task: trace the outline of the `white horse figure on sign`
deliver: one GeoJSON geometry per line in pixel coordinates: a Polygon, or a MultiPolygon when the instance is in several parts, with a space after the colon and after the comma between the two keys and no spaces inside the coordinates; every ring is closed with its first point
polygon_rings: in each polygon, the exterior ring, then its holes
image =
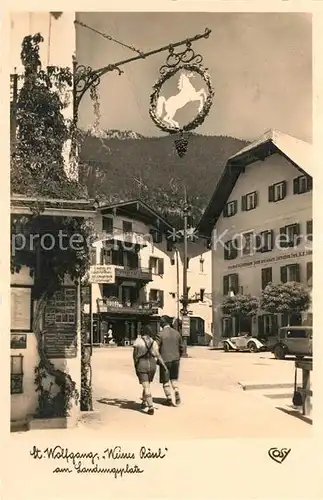
{"type": "Polygon", "coordinates": [[[157,101],[156,112],[156,117],[160,119],[165,111],[165,114],[162,120],[172,126],[178,128],[180,128],[179,124],[173,119],[177,111],[182,108],[189,102],[194,101],[200,101],[198,112],[201,112],[202,109],[207,97],[206,91],[202,87],[198,92],[189,80],[195,76],[191,71],[187,73],[182,73],[179,78],[177,88],[178,86],[179,91],[176,95],[172,96],[167,99],[163,96],[160,96],[157,101]]]}

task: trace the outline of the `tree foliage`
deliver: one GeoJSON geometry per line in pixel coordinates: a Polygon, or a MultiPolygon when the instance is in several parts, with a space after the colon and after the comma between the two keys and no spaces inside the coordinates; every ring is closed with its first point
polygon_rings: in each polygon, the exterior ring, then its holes
{"type": "Polygon", "coordinates": [[[39,45],[43,40],[40,34],[24,37],[22,46],[21,59],[24,66],[23,85],[19,95],[16,111],[17,134],[11,160],[11,186],[14,193],[28,196],[37,200],[30,206],[31,216],[15,215],[11,217],[11,240],[13,244],[11,255],[11,273],[19,272],[26,265],[34,278],[33,297],[37,300],[33,322],[33,331],[36,337],[40,362],[35,371],[35,382],[39,395],[38,411],[40,416],[60,416],[68,414],[72,398],[78,403],[79,396],[75,383],[69,374],[59,369],[47,358],[44,348],[42,321],[47,303],[54,293],[59,290],[67,275],[77,283],[85,274],[89,264],[90,236],[93,230],[91,222],[78,217],[48,216],[44,213],[45,203],[42,199],[78,199],[85,193],[84,188],[76,181],[70,179],[65,170],[63,151],[64,145],[71,136],[71,128],[69,122],[64,118],[63,111],[67,104],[65,99],[66,91],[72,84],[72,74],[68,68],[50,67],[42,69],[39,54],[39,45]],[[60,390],[54,397],[49,389],[44,390],[43,381],[49,375],[60,390]]]}
{"type": "Polygon", "coordinates": [[[225,297],[222,303],[221,308],[223,314],[229,316],[238,316],[242,317],[255,315],[258,309],[259,304],[257,298],[249,294],[237,294],[237,295],[225,297]]]}
{"type": "Polygon", "coordinates": [[[72,74],[69,68],[60,68],[53,66],[42,69],[39,53],[39,44],[44,41],[40,33],[25,37],[22,44],[21,59],[24,67],[23,82],[15,108],[17,131],[15,146],[12,151],[11,164],[11,189],[13,193],[36,196],[55,197],[74,199],[84,195],[84,189],[75,181],[71,181],[65,173],[63,151],[64,145],[71,135],[71,124],[65,119],[63,111],[69,102],[68,96],[72,83],[72,74]]]}
{"type": "Polygon", "coordinates": [[[295,282],[284,283],[270,284],[263,290],[260,302],[261,309],[269,313],[296,313],[306,311],[310,307],[311,301],[310,292],[307,286],[301,283],[295,282]]]}

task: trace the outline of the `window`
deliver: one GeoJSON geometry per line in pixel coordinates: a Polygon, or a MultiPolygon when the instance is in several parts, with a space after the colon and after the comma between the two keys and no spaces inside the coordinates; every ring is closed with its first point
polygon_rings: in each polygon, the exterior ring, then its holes
{"type": "Polygon", "coordinates": [[[204,260],[202,256],[201,257],[199,262],[200,264],[200,272],[203,273],[204,271],[204,260]]]}
{"type": "Polygon", "coordinates": [[[96,247],[91,247],[90,250],[90,265],[95,265],[97,264],[96,259],[97,250],[96,247]]]}
{"type": "Polygon", "coordinates": [[[170,292],[171,297],[174,299],[175,299],[176,295],[174,292],[170,292]]]}
{"type": "Polygon", "coordinates": [[[23,356],[21,355],[13,355],[15,356],[11,356],[11,389],[10,393],[13,394],[19,394],[23,393],[23,356]]]}
{"type": "Polygon", "coordinates": [[[190,258],[187,258],[186,264],[187,268],[188,270],[189,268],[189,266],[190,258]]]}
{"type": "Polygon", "coordinates": [[[117,250],[111,250],[111,260],[113,265],[120,266],[124,266],[124,253],[121,247],[117,250]]]}
{"type": "Polygon", "coordinates": [[[203,302],[204,302],[204,297],[205,289],[200,289],[200,301],[203,302]]]}
{"type": "Polygon", "coordinates": [[[154,243],[161,243],[162,241],[162,233],[159,231],[155,229],[151,229],[150,232],[152,239],[154,243]]]}
{"type": "Polygon", "coordinates": [[[267,252],[272,250],[274,245],[274,234],[273,230],[265,230],[267,231],[262,231],[257,237],[256,246],[257,244],[257,251],[262,253],[267,252]]]}
{"type": "Polygon", "coordinates": [[[306,330],[302,329],[294,329],[292,330],[287,330],[286,335],[287,338],[307,338],[308,336],[308,334],[306,330]]]}
{"type": "Polygon", "coordinates": [[[123,227],[123,233],[131,233],[132,231],[132,222],[127,221],[123,221],[122,223],[123,227]]]}
{"type": "Polygon", "coordinates": [[[238,254],[238,244],[237,240],[229,240],[231,241],[227,241],[224,246],[224,259],[227,260],[231,260],[236,258],[238,254]]]}
{"type": "Polygon", "coordinates": [[[231,317],[226,317],[222,318],[222,336],[225,338],[232,336],[233,332],[233,322],[231,317]]]}
{"type": "Polygon", "coordinates": [[[300,282],[300,265],[298,264],[290,264],[292,265],[283,266],[280,268],[281,282],[283,283],[295,281],[296,282],[300,282]]]}
{"type": "Polygon", "coordinates": [[[306,225],[307,241],[313,241],[313,223],[312,225],[313,221],[311,220],[309,221],[307,221],[306,225]]]}
{"type": "Polygon", "coordinates": [[[163,308],[164,306],[164,292],[163,290],[151,289],[149,292],[149,301],[152,302],[157,303],[155,304],[159,306],[157,307],[163,308]]]}
{"type": "Polygon", "coordinates": [[[223,212],[223,217],[230,217],[234,216],[237,212],[237,202],[235,199],[234,201],[228,202],[225,206],[223,212]]]}
{"type": "Polygon", "coordinates": [[[293,247],[299,244],[300,240],[300,224],[296,223],[280,228],[280,248],[293,247]]]}
{"type": "Polygon", "coordinates": [[[266,314],[258,316],[258,336],[262,336],[262,335],[266,337],[269,336],[276,335],[278,331],[278,325],[277,316],[274,314],[266,314]]]}
{"type": "Polygon", "coordinates": [[[175,265],[175,259],[173,258],[172,257],[170,261],[172,266],[175,265]]]}
{"type": "Polygon", "coordinates": [[[173,249],[173,242],[169,239],[167,239],[166,247],[168,252],[171,252],[173,249]]]}
{"type": "Polygon", "coordinates": [[[307,262],[306,267],[306,275],[307,285],[311,287],[312,285],[312,273],[313,269],[312,262],[307,262]]]}
{"type": "Polygon", "coordinates": [[[228,292],[232,292],[236,295],[239,291],[239,285],[238,274],[231,274],[223,277],[223,295],[227,295],[230,293],[228,292]]]}
{"type": "Polygon", "coordinates": [[[251,255],[254,253],[254,233],[252,230],[251,232],[247,232],[243,234],[242,235],[242,256],[251,255]]]}
{"type": "Polygon", "coordinates": [[[266,268],[261,269],[261,289],[264,290],[268,284],[272,282],[272,268],[270,267],[266,268]]]}
{"type": "Polygon", "coordinates": [[[298,177],[293,180],[293,193],[296,194],[302,194],[308,192],[312,190],[312,177],[305,175],[303,175],[298,177]]]}
{"type": "Polygon", "coordinates": [[[102,227],[103,231],[107,232],[108,234],[112,234],[113,232],[113,219],[110,217],[103,217],[102,222],[102,227]]]}
{"type": "Polygon", "coordinates": [[[268,187],[268,201],[271,202],[275,202],[283,200],[286,196],[287,189],[287,185],[286,181],[282,181],[274,184],[268,187]]]}
{"type": "Polygon", "coordinates": [[[241,207],[242,211],[248,211],[256,208],[258,200],[257,192],[255,191],[242,196],[241,201],[241,207]]]}
{"type": "Polygon", "coordinates": [[[158,275],[163,275],[164,273],[164,260],[160,258],[152,257],[150,257],[149,262],[149,268],[152,273],[158,275]]]}

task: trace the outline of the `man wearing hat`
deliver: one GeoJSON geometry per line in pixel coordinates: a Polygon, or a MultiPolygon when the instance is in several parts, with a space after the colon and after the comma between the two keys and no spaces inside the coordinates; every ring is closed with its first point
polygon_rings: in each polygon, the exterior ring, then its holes
{"type": "Polygon", "coordinates": [[[178,385],[180,358],[183,352],[183,344],[181,334],[171,326],[172,324],[172,319],[167,316],[162,316],[160,322],[161,330],[155,339],[159,346],[160,354],[167,368],[167,370],[162,366],[160,366],[160,382],[163,386],[168,405],[173,407],[172,393],[171,389],[174,389],[175,400],[175,404],[179,405],[181,401],[178,385]]]}

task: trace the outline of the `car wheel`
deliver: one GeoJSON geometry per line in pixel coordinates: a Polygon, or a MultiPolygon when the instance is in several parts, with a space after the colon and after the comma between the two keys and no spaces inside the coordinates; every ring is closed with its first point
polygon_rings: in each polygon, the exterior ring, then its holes
{"type": "Polygon", "coordinates": [[[274,350],[274,354],[276,359],[278,359],[283,360],[285,357],[285,350],[282,345],[277,345],[274,350]]]}
{"type": "Polygon", "coordinates": [[[247,346],[247,348],[248,348],[250,352],[254,353],[258,352],[258,349],[256,344],[254,343],[256,342],[249,342],[247,346]]]}
{"type": "Polygon", "coordinates": [[[226,342],[224,342],[223,347],[224,351],[227,352],[230,350],[229,344],[226,342]]]}

